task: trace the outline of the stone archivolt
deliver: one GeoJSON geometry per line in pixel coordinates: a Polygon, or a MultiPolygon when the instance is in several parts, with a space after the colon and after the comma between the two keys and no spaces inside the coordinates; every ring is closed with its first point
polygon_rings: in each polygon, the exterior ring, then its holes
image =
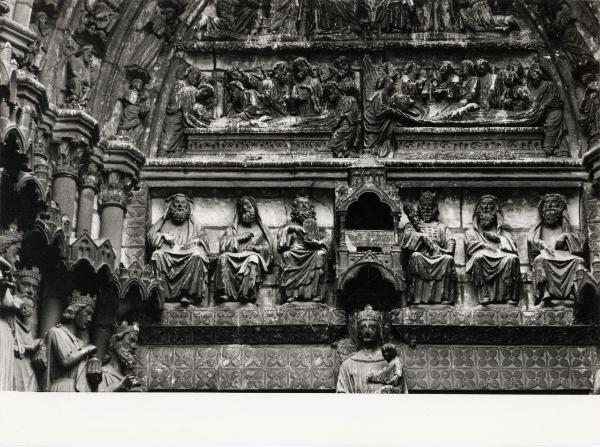
{"type": "Polygon", "coordinates": [[[163,389],[210,390],[323,390],[347,392],[583,390],[593,388],[600,317],[600,239],[597,196],[599,136],[597,34],[588,2],[453,0],[387,2],[322,0],[256,2],[191,0],[0,2],[0,330],[0,388],[9,390],[134,391],[163,389]]]}

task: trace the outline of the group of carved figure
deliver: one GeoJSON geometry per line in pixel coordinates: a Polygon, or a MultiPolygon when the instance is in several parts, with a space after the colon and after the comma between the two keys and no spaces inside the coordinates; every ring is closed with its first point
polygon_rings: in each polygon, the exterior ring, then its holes
{"type": "Polygon", "coordinates": [[[400,68],[385,64],[376,68],[375,92],[366,102],[364,117],[365,150],[385,157],[390,151],[390,134],[398,123],[413,124],[466,120],[491,124],[501,118],[489,113],[496,109],[509,112],[505,118],[521,125],[531,125],[541,121],[544,129],[542,148],[547,156],[564,155],[561,144],[566,131],[563,116],[563,103],[555,84],[544,72],[538,63],[534,63],[526,70],[521,63],[513,63],[503,69],[496,69],[486,59],[463,60],[458,69],[451,61],[443,61],[439,67],[424,69],[413,61],[400,68]]]}
{"type": "MultiPolygon", "coordinates": [[[[332,128],[332,136],[329,145],[334,154],[342,154],[355,149],[359,141],[360,112],[357,100],[359,92],[349,60],[343,55],[334,60],[333,66],[325,65],[316,70],[301,56],[290,63],[279,61],[274,64],[270,73],[263,69],[258,72],[242,71],[234,67],[227,70],[224,75],[225,90],[222,99],[223,107],[222,116],[233,122],[249,122],[256,123],[269,119],[293,116],[307,119],[301,123],[302,128],[317,127],[332,128]]],[[[181,153],[184,148],[184,129],[189,128],[206,128],[215,120],[215,90],[205,74],[190,66],[183,74],[171,91],[162,130],[158,151],[159,155],[166,156],[181,153]]]]}
{"type": "MultiPolygon", "coordinates": [[[[225,90],[222,99],[222,115],[230,125],[246,122],[256,126],[262,121],[285,117],[298,117],[303,119],[283,124],[301,130],[326,128],[332,130],[328,146],[335,157],[357,156],[362,150],[385,157],[391,152],[391,135],[398,126],[474,120],[489,125],[501,118],[493,110],[504,110],[509,114],[504,117],[519,125],[543,124],[542,149],[547,156],[568,155],[563,140],[566,133],[562,100],[555,84],[536,62],[527,69],[520,63],[513,63],[502,69],[497,69],[484,59],[462,61],[459,69],[450,61],[443,61],[440,66],[426,69],[411,61],[400,67],[386,64],[373,68],[374,92],[366,100],[363,115],[359,106],[360,91],[348,57],[340,56],[330,65],[324,65],[314,69],[304,57],[297,58],[290,64],[284,61],[275,62],[271,71],[242,71],[234,67],[224,73],[225,90]]],[[[215,120],[215,89],[204,73],[190,66],[172,89],[167,107],[158,149],[159,156],[181,155],[185,148],[185,129],[209,127],[215,120]]],[[[590,92],[582,108],[582,125],[594,132],[598,117],[597,100],[592,100],[592,93],[597,93],[596,83],[590,82],[590,92]]],[[[121,118],[137,129],[143,127],[142,107],[130,105],[132,113],[121,118]]]]}
{"type": "MultiPolygon", "coordinates": [[[[528,232],[527,242],[536,302],[543,306],[572,305],[577,296],[576,275],[577,271],[584,268],[584,240],[581,234],[575,231],[569,221],[566,198],[560,194],[546,194],[540,201],[538,207],[538,223],[528,232]]],[[[494,195],[484,195],[475,204],[472,227],[465,232],[465,246],[467,258],[466,272],[470,274],[481,305],[502,304],[517,305],[519,300],[520,266],[516,242],[505,222],[500,202],[494,195]]],[[[408,210],[409,223],[404,230],[403,248],[409,252],[408,269],[409,287],[412,303],[450,304],[454,302],[454,253],[456,242],[447,226],[438,221],[438,211],[434,194],[425,191],[421,196],[417,210],[408,210]]]]}
{"type": "Polygon", "coordinates": [[[353,34],[369,37],[385,34],[419,32],[476,32],[493,31],[506,32],[519,28],[517,20],[503,8],[486,0],[426,0],[422,1],[404,0],[397,1],[389,0],[382,1],[368,0],[363,1],[347,0],[307,0],[296,2],[281,0],[262,1],[251,3],[239,0],[227,0],[217,3],[217,18],[213,18],[202,27],[201,38],[225,39],[239,36],[273,34],[288,36],[304,36],[317,39],[324,36],[353,34]]]}
{"type": "MultiPolygon", "coordinates": [[[[272,241],[270,230],[264,225],[255,199],[245,195],[236,201],[233,224],[223,233],[219,243],[219,252],[214,273],[215,298],[217,302],[232,302],[251,303],[256,301],[259,285],[272,262],[275,245],[281,256],[281,284],[287,301],[306,300],[318,302],[324,298],[330,238],[326,232],[317,226],[315,208],[307,197],[298,196],[293,203],[291,223],[279,232],[276,242],[272,241]]],[[[183,304],[198,303],[208,296],[210,253],[206,234],[193,220],[191,199],[182,194],[177,194],[167,199],[164,216],[153,225],[148,234],[148,241],[153,251],[151,260],[158,277],[162,279],[167,299],[179,299],[183,304]]]]}
{"type": "Polygon", "coordinates": [[[135,353],[138,337],[138,327],[124,322],[115,326],[104,359],[95,358],[96,347],[88,343],[88,328],[91,322],[96,302],[95,297],[75,291],[70,296],[60,324],[51,328],[40,338],[36,338],[39,302],[38,297],[41,276],[38,268],[17,268],[22,234],[13,227],[0,234],[0,338],[0,391],[50,391],[57,392],[80,391],[137,391],[143,389],[131,373],[135,363],[135,353]]]}
{"type": "MultiPolygon", "coordinates": [[[[275,245],[281,256],[281,288],[285,302],[301,300],[322,301],[324,297],[331,243],[331,237],[316,224],[314,206],[307,197],[298,196],[293,203],[290,223],[278,232],[276,245],[271,240],[271,233],[262,221],[255,199],[245,196],[237,201],[234,221],[221,237],[214,275],[215,302],[255,302],[259,286],[272,261],[275,245]]],[[[168,199],[164,216],[153,225],[148,234],[148,241],[153,251],[151,261],[158,276],[162,279],[167,299],[198,303],[207,298],[210,258],[207,236],[193,220],[191,199],[182,194],[177,194],[168,199]]],[[[577,296],[576,272],[583,267],[584,238],[569,223],[566,198],[559,194],[547,194],[541,199],[538,209],[539,221],[528,233],[528,248],[537,303],[542,306],[571,305],[577,296]]],[[[410,304],[454,304],[456,275],[454,257],[456,241],[448,227],[440,221],[435,193],[426,191],[421,196],[416,210],[409,206],[405,208],[410,222],[406,225],[401,245],[406,254],[406,273],[409,283],[410,304]]],[[[500,202],[494,195],[484,195],[478,201],[474,210],[472,227],[466,231],[465,240],[467,259],[466,272],[471,275],[480,305],[497,304],[518,305],[521,274],[516,242],[505,222],[500,202]]]]}

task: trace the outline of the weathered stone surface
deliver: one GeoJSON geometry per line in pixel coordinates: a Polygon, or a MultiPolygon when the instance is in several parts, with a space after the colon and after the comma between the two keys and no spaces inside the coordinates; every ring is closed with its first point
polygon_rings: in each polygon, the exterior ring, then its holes
{"type": "MultiPolygon", "coordinates": [[[[228,345],[219,347],[201,346],[195,348],[157,347],[143,347],[138,356],[150,356],[150,365],[137,370],[137,377],[143,383],[149,379],[149,389],[182,390],[186,389],[209,390],[259,390],[263,389],[284,390],[334,390],[336,371],[340,364],[350,353],[339,356],[330,346],[266,345],[228,345]]],[[[405,368],[409,391],[460,391],[473,390],[496,391],[577,391],[590,389],[595,353],[593,347],[577,346],[469,346],[435,345],[412,348],[402,347],[398,352],[405,368]]]]}

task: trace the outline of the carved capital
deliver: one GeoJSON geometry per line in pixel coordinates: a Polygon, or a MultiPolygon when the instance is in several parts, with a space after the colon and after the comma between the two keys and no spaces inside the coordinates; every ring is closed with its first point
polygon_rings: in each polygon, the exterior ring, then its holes
{"type": "Polygon", "coordinates": [[[114,206],[119,207],[125,210],[130,199],[134,183],[134,179],[130,173],[124,170],[112,169],[105,172],[102,179],[99,195],[99,205],[101,209],[108,206],[114,206]]]}
{"type": "Polygon", "coordinates": [[[79,180],[79,173],[81,169],[81,163],[86,162],[91,151],[83,140],[69,139],[64,138],[53,142],[52,159],[52,163],[54,167],[54,177],[70,177],[77,181],[79,180]]]}

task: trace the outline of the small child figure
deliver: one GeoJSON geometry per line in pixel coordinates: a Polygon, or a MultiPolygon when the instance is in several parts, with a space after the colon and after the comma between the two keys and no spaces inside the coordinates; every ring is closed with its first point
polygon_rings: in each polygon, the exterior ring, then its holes
{"type": "Polygon", "coordinates": [[[381,351],[383,357],[389,364],[377,372],[370,372],[366,380],[371,383],[379,383],[396,387],[400,386],[402,382],[403,368],[402,364],[397,355],[397,351],[395,345],[387,343],[382,346],[381,351]]]}

